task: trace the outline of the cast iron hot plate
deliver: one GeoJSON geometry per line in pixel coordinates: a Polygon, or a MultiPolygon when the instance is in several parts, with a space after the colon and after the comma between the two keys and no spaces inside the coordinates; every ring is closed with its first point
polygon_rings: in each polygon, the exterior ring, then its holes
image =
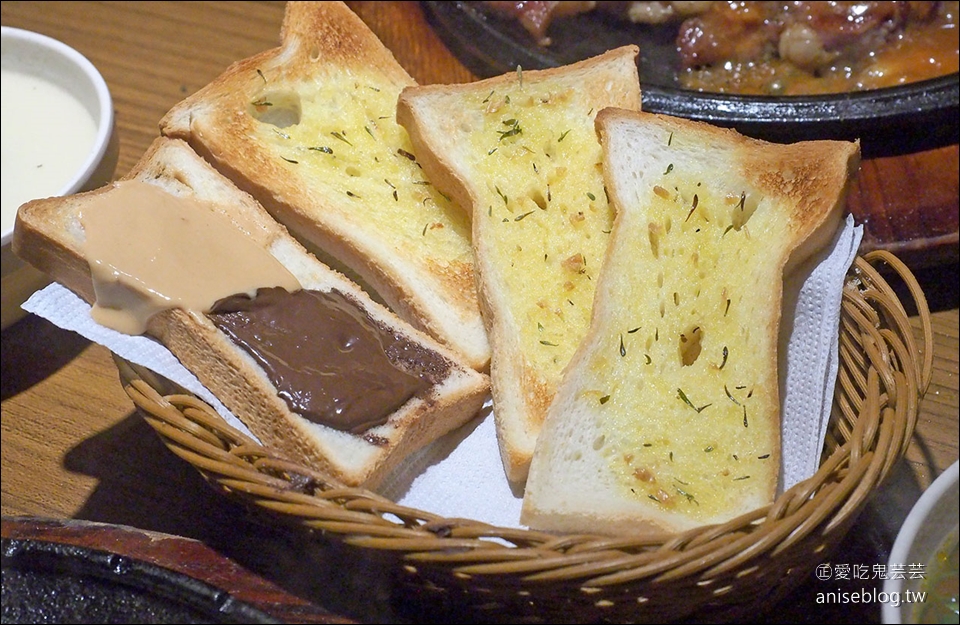
{"type": "Polygon", "coordinates": [[[446,45],[476,76],[487,77],[517,70],[555,67],[591,57],[618,46],[636,44],[640,47],[639,67],[642,91],[642,108],[647,111],[675,115],[735,128],[746,135],[781,142],[812,139],[860,139],[863,156],[883,156],[913,152],[957,143],[960,94],[960,74],[879,90],[816,96],[767,97],[714,94],[681,89],[676,80],[678,58],[672,35],[665,29],[627,23],[596,11],[555,19],[548,30],[553,43],[547,47],[539,46],[517,21],[489,16],[471,2],[423,2],[426,17],[446,45]]]}
{"type": "Polygon", "coordinates": [[[276,623],[280,622],[207,583],[156,565],[125,556],[80,546],[28,539],[3,538],[2,615],[4,623],[49,623],[72,622],[129,623],[276,623]]]}

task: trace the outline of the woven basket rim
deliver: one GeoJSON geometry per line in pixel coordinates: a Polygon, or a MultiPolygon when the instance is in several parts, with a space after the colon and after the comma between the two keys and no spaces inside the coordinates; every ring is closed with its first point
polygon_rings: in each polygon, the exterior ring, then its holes
{"type": "MultiPolygon", "coordinates": [[[[719,585],[746,577],[765,579],[813,567],[838,544],[872,492],[905,453],[913,433],[921,399],[930,382],[932,366],[932,325],[924,293],[908,268],[893,253],[880,249],[856,258],[847,276],[841,313],[840,360],[831,424],[820,468],[815,475],[791,487],[770,504],[721,525],[699,527],[679,534],[647,537],[578,534],[560,535],[528,529],[500,527],[469,519],[447,517],[403,506],[363,488],[345,487],[320,472],[283,457],[229,426],[212,408],[190,394],[167,391],[170,383],[115,356],[126,392],[169,449],[195,467],[227,496],[243,501],[279,521],[322,533],[359,547],[397,554],[412,577],[427,577],[421,583],[470,592],[483,585],[487,597],[519,592],[487,589],[509,579],[534,595],[572,586],[587,595],[682,588],[687,595],[710,591],[708,601],[722,600],[719,585]],[[920,318],[919,339],[915,336],[905,308],[879,268],[892,271],[906,286],[920,318]]],[[[670,620],[690,613],[699,600],[694,598],[680,612],[651,620],[670,620]]],[[[631,611],[656,598],[631,595],[631,611]]],[[[606,609],[606,600],[588,596],[591,609],[606,609]]]]}

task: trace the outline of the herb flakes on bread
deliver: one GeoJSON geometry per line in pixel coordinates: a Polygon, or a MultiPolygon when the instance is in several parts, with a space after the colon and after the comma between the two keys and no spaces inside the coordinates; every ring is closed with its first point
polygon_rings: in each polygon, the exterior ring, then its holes
{"type": "MultiPolygon", "coordinates": [[[[115,307],[118,313],[132,312],[159,283],[172,285],[159,291],[166,303],[144,316],[146,333],[163,343],[260,441],[349,485],[375,488],[408,454],[474,418],[488,396],[488,380],[455,354],[369,298],[358,286],[314,258],[248,194],[239,190],[181,140],[158,138],[126,178],[92,192],[28,202],[19,209],[13,240],[14,252],[97,307],[115,307]],[[240,325],[250,323],[261,338],[252,341],[229,322],[252,293],[235,291],[221,266],[243,264],[279,277],[254,280],[251,307],[267,311],[267,322],[256,321],[254,311],[240,317],[240,325]],[[329,301],[334,324],[321,323],[321,316],[266,306],[262,287],[278,286],[292,298],[306,296],[329,301]],[[373,378],[350,367],[361,347],[370,348],[377,364],[373,378]],[[327,358],[315,358],[322,341],[328,350],[343,352],[332,372],[327,358]],[[199,285],[210,288],[195,294],[208,305],[176,304],[199,285]],[[292,365],[279,370],[293,385],[271,373],[273,353],[292,365]],[[103,250],[129,257],[103,268],[103,250]],[[400,404],[356,406],[371,396],[378,401],[389,396],[400,404]],[[357,415],[358,423],[336,422],[344,412],[357,415]],[[401,380],[395,389],[383,388],[383,377],[401,380]],[[98,244],[112,233],[121,243],[98,244]],[[316,403],[315,390],[333,391],[316,403]],[[281,346],[291,336],[293,345],[281,346]]],[[[257,271],[240,270],[240,282],[257,271]]],[[[283,299],[285,309],[294,299],[283,299]]]]}
{"type": "Polygon", "coordinates": [[[624,534],[682,531],[700,525],[724,522],[772,503],[776,491],[780,467],[780,407],[777,353],[784,275],[831,241],[844,213],[846,191],[859,165],[859,145],[851,142],[815,141],[784,145],[761,142],[707,124],[634,111],[606,109],[597,116],[607,188],[617,216],[596,293],[590,330],[566,371],[539,438],[525,490],[521,523],[546,531],[624,534]]]}
{"type": "Polygon", "coordinates": [[[594,116],[604,107],[640,108],[640,87],[636,64],[637,46],[626,46],[584,61],[553,69],[515,72],[467,84],[407,87],[398,101],[397,119],[408,130],[422,166],[433,184],[471,212],[473,245],[476,254],[481,305],[492,349],[491,381],[498,442],[507,477],[513,483],[523,483],[547,406],[551,401],[563,369],[587,329],[595,282],[606,248],[613,217],[605,192],[601,169],[601,152],[594,127],[594,116]]]}
{"type": "Polygon", "coordinates": [[[420,168],[407,134],[395,121],[396,100],[402,88],[416,84],[373,32],[342,2],[288,2],[284,18],[280,47],[235,63],[219,77],[171,109],[161,121],[161,133],[186,140],[238,186],[255,197],[271,214],[320,257],[368,286],[398,315],[463,355],[474,368],[484,371],[489,363],[489,347],[476,296],[474,262],[467,215],[429,184],[420,168]]]}

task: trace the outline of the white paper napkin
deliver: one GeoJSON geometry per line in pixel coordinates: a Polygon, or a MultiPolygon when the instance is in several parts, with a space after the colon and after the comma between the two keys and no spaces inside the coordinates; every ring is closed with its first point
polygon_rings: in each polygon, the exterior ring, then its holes
{"type": "Polygon", "coordinates": [[[209,391],[199,381],[193,373],[186,369],[172,353],[154,339],[144,336],[132,336],[120,333],[100,325],[93,321],[90,315],[90,306],[70,290],[57,283],[53,283],[42,290],[35,293],[22,305],[23,309],[50,321],[59,327],[76,332],[92,342],[102,345],[129,362],[143,366],[178,384],[209,404],[231,425],[245,434],[252,436],[248,428],[236,417],[209,391]]]}
{"type": "Polygon", "coordinates": [[[863,226],[854,226],[852,215],[848,217],[846,223],[838,232],[832,245],[797,270],[786,282],[780,346],[781,366],[781,393],[782,409],[781,432],[782,444],[781,489],[785,490],[814,474],[818,468],[831,410],[839,364],[838,357],[839,327],[842,293],[845,277],[855,257],[862,238],[863,226]],[[798,290],[795,285],[796,280],[802,282],[798,290]]]}
{"type": "MultiPolygon", "coordinates": [[[[830,412],[838,364],[837,359],[840,306],[844,278],[862,238],[862,226],[856,226],[849,216],[830,249],[793,275],[804,282],[795,301],[786,301],[782,345],[786,345],[787,374],[782,381],[783,414],[782,421],[782,485],[785,489],[813,474],[817,468],[830,412]],[[793,323],[789,323],[790,309],[794,309],[793,323]]],[[[490,402],[474,422],[440,439],[408,458],[380,491],[398,503],[448,517],[468,518],[503,527],[522,527],[519,523],[522,493],[512,491],[504,473],[499,454],[490,402]]],[[[22,308],[106,347],[128,361],[144,366],[177,383],[210,404],[231,425],[250,435],[249,429],[226,408],[160,344],[149,338],[128,336],[100,326],[91,320],[88,305],[67,289],[55,283],[30,297],[22,308]]]]}

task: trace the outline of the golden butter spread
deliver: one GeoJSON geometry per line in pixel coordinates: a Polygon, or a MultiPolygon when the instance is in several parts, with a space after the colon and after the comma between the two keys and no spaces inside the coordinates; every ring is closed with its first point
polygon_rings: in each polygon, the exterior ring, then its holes
{"type": "Polygon", "coordinates": [[[467,215],[427,181],[412,152],[412,144],[406,132],[394,119],[400,86],[381,80],[374,68],[371,73],[332,74],[286,89],[272,89],[266,84],[250,105],[250,115],[262,123],[255,125],[256,140],[270,147],[280,163],[292,170],[302,170],[323,195],[355,211],[351,225],[363,237],[396,250],[429,248],[430,255],[407,260],[428,265],[432,271],[468,271],[472,275],[473,253],[470,243],[470,227],[467,215]]]}
{"type": "Polygon", "coordinates": [[[746,270],[752,259],[762,258],[768,241],[750,231],[769,233],[788,224],[772,221],[769,211],[758,210],[760,194],[745,187],[742,194],[722,194],[711,188],[709,176],[672,170],[653,186],[644,211],[624,210],[612,253],[635,259],[637,272],[621,269],[604,276],[605,293],[623,304],[606,307],[604,321],[609,330],[592,346],[578,401],[598,406],[602,436],[594,446],[605,456],[623,488],[637,498],[705,521],[714,519],[748,499],[767,494],[769,465],[777,462],[779,423],[765,408],[778,405],[775,338],[768,329],[775,321],[763,294],[779,277],[779,264],[770,261],[760,271],[746,270]]]}
{"type": "Polygon", "coordinates": [[[506,301],[521,339],[520,351],[531,360],[531,365],[555,384],[589,326],[595,284],[609,240],[614,214],[607,200],[601,170],[602,153],[594,128],[595,110],[577,94],[549,85],[516,81],[469,103],[482,116],[478,130],[470,135],[476,160],[472,165],[481,175],[480,204],[474,217],[485,253],[493,260],[483,270],[501,272],[493,280],[504,284],[509,295],[506,301]]]}

